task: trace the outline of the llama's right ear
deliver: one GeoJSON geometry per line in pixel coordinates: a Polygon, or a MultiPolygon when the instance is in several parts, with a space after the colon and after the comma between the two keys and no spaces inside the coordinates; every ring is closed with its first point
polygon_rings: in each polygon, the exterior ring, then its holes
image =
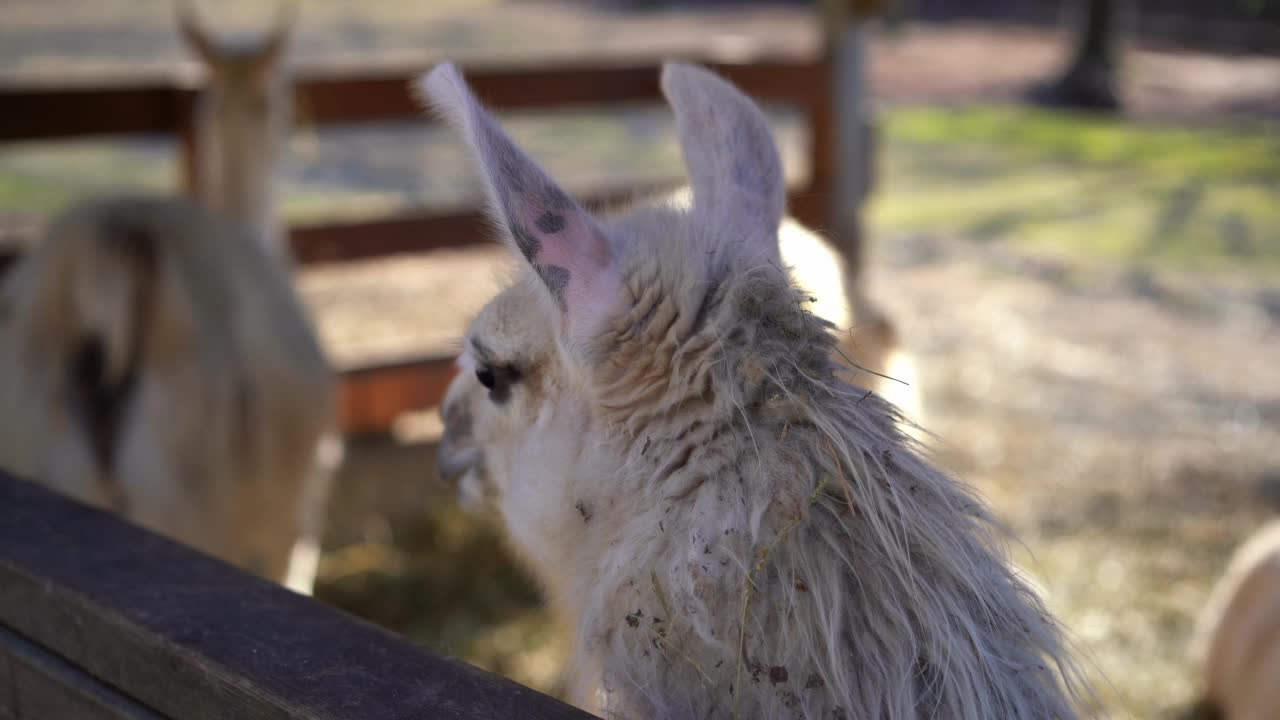
{"type": "Polygon", "coordinates": [[[588,329],[589,321],[610,309],[621,285],[608,238],[593,218],[552,181],[543,170],[514,144],[473,96],[456,67],[446,62],[423,76],[416,85],[424,100],[467,138],[484,178],[493,214],[505,230],[510,243],[533,268],[564,315],[571,331],[588,329]]]}
{"type": "Polygon", "coordinates": [[[675,114],[682,152],[690,177],[693,193],[693,208],[721,241],[744,242],[770,259],[778,260],[777,233],[785,208],[785,181],[779,156],[766,118],[753,101],[729,83],[705,69],[694,65],[668,62],[663,65],[661,88],[675,114]]]}
{"type": "Polygon", "coordinates": [[[178,2],[178,23],[181,34],[188,47],[206,64],[212,65],[219,59],[220,55],[216,44],[206,31],[197,16],[189,1],[178,2]]]}
{"type": "Polygon", "coordinates": [[[271,33],[265,40],[254,59],[254,65],[255,71],[261,79],[267,78],[279,65],[283,60],[296,20],[298,12],[297,4],[293,2],[287,2],[278,7],[275,21],[271,33]]]}

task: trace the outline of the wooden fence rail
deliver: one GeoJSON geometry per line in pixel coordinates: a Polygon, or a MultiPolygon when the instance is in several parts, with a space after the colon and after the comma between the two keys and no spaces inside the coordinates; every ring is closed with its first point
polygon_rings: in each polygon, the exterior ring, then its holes
{"type": "MultiPolygon", "coordinates": [[[[0,142],[151,133],[172,134],[179,138],[180,165],[187,191],[196,173],[192,126],[195,91],[173,79],[161,81],[100,83],[95,86],[0,86],[0,142]]],[[[758,100],[795,105],[806,111],[809,124],[810,178],[790,196],[790,211],[803,222],[818,228],[829,228],[835,172],[834,125],[829,93],[831,70],[827,60],[757,58],[745,63],[716,62],[714,58],[689,57],[715,69],[758,100]]],[[[499,110],[578,107],[661,101],[659,61],[571,62],[549,67],[467,67],[468,81],[487,104],[499,110]]],[[[492,230],[476,208],[441,212],[408,212],[364,221],[290,227],[289,240],[295,257],[300,264],[335,262],[470,244],[490,236],[492,230]]],[[[319,127],[394,120],[433,121],[421,111],[411,94],[410,84],[422,67],[386,69],[360,74],[304,74],[295,84],[295,113],[319,127]]],[[[447,357],[419,357],[387,365],[351,369],[344,374],[341,423],[347,432],[383,431],[400,412],[436,405],[452,372],[447,357]]],[[[619,188],[584,199],[588,205],[608,204],[635,194],[638,188],[619,188]]],[[[0,273],[15,257],[0,248],[0,273]]]]}
{"type": "Polygon", "coordinates": [[[466,720],[569,720],[593,717],[535,691],[459,662],[434,656],[385,631],[127,523],[116,516],[77,503],[0,471],[0,718],[11,720],[424,720],[439,718],[466,720]]]}

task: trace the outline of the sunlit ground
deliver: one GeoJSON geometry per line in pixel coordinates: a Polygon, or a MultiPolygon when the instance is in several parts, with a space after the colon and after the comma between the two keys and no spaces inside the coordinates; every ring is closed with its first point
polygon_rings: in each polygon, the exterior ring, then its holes
{"type": "Polygon", "coordinates": [[[1108,263],[1147,262],[1198,272],[1208,270],[1280,271],[1280,126],[1273,123],[1246,123],[1231,127],[1195,127],[1154,124],[1009,107],[937,108],[900,109],[887,116],[886,191],[876,204],[873,219],[881,228],[923,230],[963,236],[977,241],[1008,240],[1026,247],[1108,263]]]}
{"type": "MultiPolygon", "coordinates": [[[[1232,546],[1280,505],[1280,377],[1273,370],[1280,346],[1280,133],[1275,125],[1165,126],[995,106],[958,108],[902,107],[885,111],[880,187],[871,211],[877,261],[871,279],[922,364],[928,427],[938,435],[940,461],[983,490],[1019,537],[1014,556],[1043,586],[1099,676],[1100,693],[1113,716],[1151,717],[1192,693],[1184,646],[1195,614],[1232,546]]],[[[371,519],[361,531],[345,533],[324,559],[319,597],[392,627],[441,652],[458,655],[541,688],[554,690],[559,649],[532,585],[515,571],[492,535],[440,497],[425,512],[371,519]]],[[[451,203],[474,198],[477,188],[454,141],[435,130],[406,126],[394,132],[347,131],[295,137],[286,211],[294,219],[375,213],[419,203],[451,203]]],[[[637,111],[621,116],[534,117],[515,122],[514,133],[573,187],[668,175],[679,169],[678,152],[663,112],[637,111]]],[[[171,147],[155,141],[0,149],[0,214],[40,214],[80,194],[116,187],[121,176],[150,189],[172,187],[171,147]]],[[[775,114],[791,169],[801,175],[804,140],[792,116],[775,114]]],[[[326,339],[340,345],[360,336],[358,319],[321,319],[326,339]]],[[[330,296],[319,313],[339,315],[330,296]]],[[[376,472],[361,483],[389,482],[376,472]]],[[[425,483],[426,470],[403,481],[425,483]]]]}

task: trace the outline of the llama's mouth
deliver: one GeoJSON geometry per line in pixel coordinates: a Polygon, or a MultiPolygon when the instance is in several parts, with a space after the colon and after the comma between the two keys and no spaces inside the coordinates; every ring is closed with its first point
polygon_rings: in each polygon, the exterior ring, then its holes
{"type": "Polygon", "coordinates": [[[460,447],[446,435],[442,438],[437,451],[437,471],[443,481],[455,488],[460,506],[468,512],[479,514],[491,507],[489,490],[491,486],[484,472],[484,461],[482,453],[477,449],[469,447],[460,447]]]}
{"type": "Polygon", "coordinates": [[[437,450],[437,467],[440,478],[448,483],[457,485],[466,473],[477,468],[481,463],[481,456],[478,450],[468,447],[459,447],[446,433],[440,440],[437,450]]]}
{"type": "MultiPolygon", "coordinates": [[[[437,465],[438,473],[442,480],[456,486],[467,472],[477,467],[482,459],[479,450],[470,442],[472,425],[471,416],[464,405],[446,400],[439,410],[444,429],[437,448],[437,465]]],[[[450,387],[451,392],[457,388],[456,380],[450,387]]]]}

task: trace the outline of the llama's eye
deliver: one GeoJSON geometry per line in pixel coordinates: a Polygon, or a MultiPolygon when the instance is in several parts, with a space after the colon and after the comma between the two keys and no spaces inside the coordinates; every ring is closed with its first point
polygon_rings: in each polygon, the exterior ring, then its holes
{"type": "Polygon", "coordinates": [[[521,373],[516,367],[509,365],[479,366],[476,371],[476,377],[479,383],[488,390],[490,399],[499,405],[504,404],[510,399],[512,386],[521,379],[521,373]]]}

